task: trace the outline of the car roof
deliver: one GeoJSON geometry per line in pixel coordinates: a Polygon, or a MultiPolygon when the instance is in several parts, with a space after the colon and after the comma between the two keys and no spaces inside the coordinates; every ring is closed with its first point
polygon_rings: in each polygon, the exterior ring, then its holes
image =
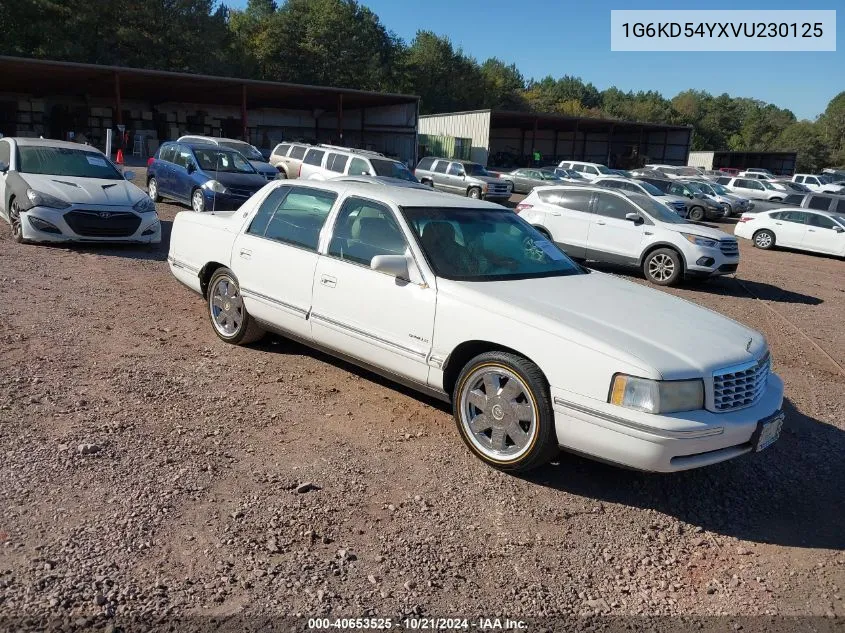
{"type": "Polygon", "coordinates": [[[775,208],[764,211],[765,213],[770,214],[776,212],[789,211],[808,212],[830,217],[841,217],[841,213],[828,211],[829,210],[822,210],[790,206],[792,207],[775,208]]]}
{"type": "Polygon", "coordinates": [[[23,137],[11,137],[7,136],[2,138],[14,141],[19,146],[50,147],[73,149],[95,152],[102,154],[103,152],[96,147],[89,145],[73,142],[50,139],[23,137]]]}
{"type": "Polygon", "coordinates": [[[323,181],[298,179],[294,181],[280,180],[274,182],[275,186],[291,186],[312,188],[333,191],[339,194],[346,193],[353,193],[371,198],[376,201],[391,202],[399,206],[417,207],[422,206],[458,208],[476,208],[480,210],[496,210],[509,211],[506,207],[495,203],[442,193],[427,187],[423,189],[414,187],[394,187],[381,184],[331,180],[323,181]]]}
{"type": "Polygon", "coordinates": [[[249,143],[242,140],[223,137],[213,137],[205,135],[195,135],[190,134],[181,136],[177,140],[177,142],[181,142],[190,143],[191,141],[185,139],[201,139],[211,145],[223,142],[230,142],[250,145],[249,143]]]}
{"type": "Polygon", "coordinates": [[[534,192],[554,190],[585,191],[585,190],[603,193],[614,194],[629,198],[635,202],[642,204],[650,205],[654,202],[650,196],[637,192],[631,192],[613,189],[609,189],[596,185],[586,185],[564,184],[562,185],[554,185],[535,187],[534,192]]]}

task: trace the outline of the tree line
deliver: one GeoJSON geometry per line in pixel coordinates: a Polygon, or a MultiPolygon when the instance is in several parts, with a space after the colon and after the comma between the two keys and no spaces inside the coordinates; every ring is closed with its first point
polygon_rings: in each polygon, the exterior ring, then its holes
{"type": "Polygon", "coordinates": [[[624,92],[614,87],[602,90],[576,76],[525,78],[515,65],[494,57],[480,63],[446,38],[430,31],[419,31],[409,44],[387,29],[373,11],[353,0],[250,0],[244,10],[233,10],[215,0],[15,0],[0,11],[0,54],[242,77],[415,94],[420,96],[422,113],[494,108],[658,123],[687,124],[694,126],[693,150],[798,151],[800,171],[815,171],[830,165],[845,166],[845,91],[835,96],[816,121],[800,120],[789,110],[758,100],[690,89],[668,98],[655,91],[624,92]]]}

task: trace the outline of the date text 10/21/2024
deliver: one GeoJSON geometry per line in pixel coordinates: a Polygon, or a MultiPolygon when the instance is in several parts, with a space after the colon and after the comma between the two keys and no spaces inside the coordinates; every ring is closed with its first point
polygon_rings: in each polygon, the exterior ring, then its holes
{"type": "Polygon", "coordinates": [[[308,630],[392,630],[407,631],[438,630],[442,631],[451,630],[466,630],[489,631],[505,630],[520,631],[527,630],[529,626],[528,622],[497,617],[461,618],[414,617],[401,619],[383,618],[312,618],[308,620],[308,630]]]}

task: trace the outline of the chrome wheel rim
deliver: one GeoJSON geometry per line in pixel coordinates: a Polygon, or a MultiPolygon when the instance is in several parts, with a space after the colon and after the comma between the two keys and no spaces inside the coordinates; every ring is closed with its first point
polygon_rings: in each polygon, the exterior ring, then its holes
{"type": "Polygon", "coordinates": [[[192,197],[192,206],[194,211],[198,212],[202,212],[204,208],[204,200],[203,195],[201,191],[197,190],[194,193],[192,197]]]}
{"type": "Polygon", "coordinates": [[[209,305],[213,324],[218,332],[225,337],[232,337],[238,332],[244,319],[243,302],[236,284],[231,278],[224,276],[217,281],[209,294],[209,305]]]}
{"type": "Polygon", "coordinates": [[[480,198],[480,194],[478,190],[477,189],[474,189],[470,190],[470,198],[476,199],[480,198]]]}
{"type": "Polygon", "coordinates": [[[287,175],[284,171],[280,171],[277,177],[280,179],[287,179],[287,175]]]}
{"type": "Polygon", "coordinates": [[[772,241],[772,237],[767,233],[762,233],[757,235],[756,240],[755,240],[758,247],[763,248],[767,248],[771,245],[772,241]]]}
{"type": "Polygon", "coordinates": [[[466,435],[477,450],[488,458],[498,461],[513,461],[524,455],[533,446],[538,427],[534,400],[527,385],[514,372],[498,366],[492,367],[487,366],[473,371],[465,381],[459,404],[461,421],[466,435]]]}
{"type": "Polygon", "coordinates": [[[675,269],[675,264],[670,256],[663,254],[658,254],[651,258],[649,262],[648,269],[649,275],[653,278],[659,281],[666,281],[674,275],[675,269]]]}
{"type": "Polygon", "coordinates": [[[10,205],[9,215],[9,219],[13,234],[16,238],[22,236],[22,229],[20,215],[20,211],[16,201],[10,205]]]}
{"type": "Polygon", "coordinates": [[[148,184],[148,193],[150,198],[155,201],[157,197],[157,183],[155,179],[151,179],[148,184]]]}

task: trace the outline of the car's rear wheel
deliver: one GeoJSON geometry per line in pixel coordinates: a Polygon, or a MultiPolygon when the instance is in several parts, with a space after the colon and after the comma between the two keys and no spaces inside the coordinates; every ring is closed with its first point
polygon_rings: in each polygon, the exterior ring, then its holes
{"type": "Polygon", "coordinates": [[[688,218],[693,221],[702,221],[705,217],[705,211],[703,207],[697,206],[693,206],[689,211],[688,218]]]}
{"type": "Polygon", "coordinates": [[[200,213],[205,211],[205,200],[204,195],[201,189],[197,188],[192,193],[191,199],[191,203],[192,209],[196,212],[200,213]]]}
{"type": "Polygon", "coordinates": [[[647,256],[643,264],[643,272],[648,281],[657,285],[668,286],[675,284],[679,281],[683,273],[683,269],[681,259],[679,255],[676,251],[666,248],[661,248],[654,251],[647,256]]]}
{"type": "Polygon", "coordinates": [[[480,199],[481,197],[481,191],[478,187],[473,187],[468,190],[467,195],[469,198],[476,199],[480,199]]]}
{"type": "Polygon", "coordinates": [[[278,169],[278,174],[277,178],[280,179],[287,179],[288,177],[287,173],[282,169],[278,169]]]}
{"type": "Polygon", "coordinates": [[[208,286],[207,297],[210,318],[215,332],[221,339],[227,342],[241,345],[250,343],[258,340],[264,336],[265,332],[248,313],[244,304],[238,283],[232,271],[227,268],[219,268],[212,276],[208,286]]]}
{"type": "Polygon", "coordinates": [[[771,231],[764,229],[754,232],[753,238],[753,242],[756,247],[764,250],[768,250],[774,247],[776,241],[775,236],[771,231]]]}
{"type": "Polygon", "coordinates": [[[782,198],[778,197],[774,197],[770,199],[770,200],[774,202],[781,202],[782,200],[782,198]]]}
{"type": "Polygon", "coordinates": [[[18,243],[23,243],[25,242],[22,231],[22,220],[20,216],[20,207],[15,199],[12,199],[10,203],[9,212],[9,219],[14,241],[18,243]]]}
{"type": "Polygon", "coordinates": [[[150,198],[155,202],[160,202],[161,198],[158,191],[157,181],[155,177],[149,179],[148,184],[148,193],[150,198]]]}
{"type": "Polygon", "coordinates": [[[452,397],[454,415],[459,433],[470,451],[486,463],[498,469],[515,472],[523,472],[545,464],[555,456],[559,449],[556,438],[554,416],[547,381],[540,370],[533,362],[513,353],[496,351],[479,354],[465,365],[456,382],[452,397]]]}

